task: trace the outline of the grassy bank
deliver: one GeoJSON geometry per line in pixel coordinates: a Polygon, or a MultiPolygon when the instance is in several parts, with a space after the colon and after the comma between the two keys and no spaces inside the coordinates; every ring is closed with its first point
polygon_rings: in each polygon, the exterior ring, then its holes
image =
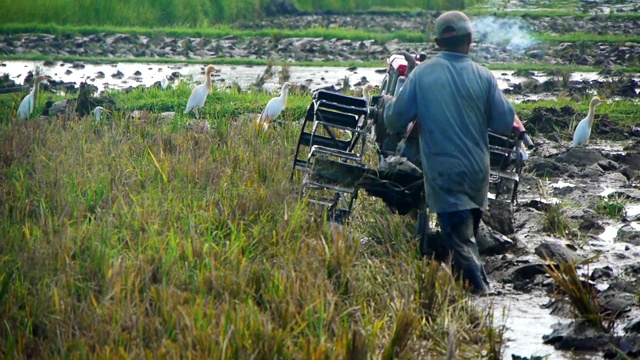
{"type": "Polygon", "coordinates": [[[42,61],[50,60],[55,61],[72,62],[76,61],[90,63],[152,63],[175,64],[213,64],[236,65],[266,65],[270,64],[281,65],[285,64],[299,66],[326,66],[347,67],[351,66],[368,67],[385,67],[384,61],[356,62],[342,62],[336,61],[314,62],[304,62],[304,61],[292,63],[280,62],[275,62],[270,60],[262,59],[226,58],[202,59],[182,59],[160,58],[117,58],[95,57],[71,56],[51,56],[39,54],[26,54],[24,55],[15,55],[4,56],[0,55],[0,60],[19,60],[42,61]]]}
{"type": "MultiPolygon", "coordinates": [[[[383,29],[375,30],[365,30],[341,28],[311,28],[298,30],[265,29],[255,30],[240,30],[225,26],[220,26],[205,28],[171,27],[157,27],[153,28],[135,27],[93,26],[76,26],[49,24],[22,24],[10,23],[0,25],[0,34],[25,34],[30,33],[60,35],[124,34],[151,36],[192,37],[207,37],[211,39],[218,39],[230,36],[242,38],[255,37],[270,37],[276,40],[288,38],[302,38],[306,37],[330,39],[343,39],[355,41],[372,40],[382,43],[394,40],[411,43],[430,41],[431,36],[422,32],[400,31],[388,32],[383,29]]],[[[611,43],[640,42],[640,36],[632,36],[609,34],[602,35],[589,33],[575,32],[576,33],[553,34],[535,33],[531,35],[533,39],[543,42],[582,42],[611,43]]]]}
{"type": "MultiPolygon", "coordinates": [[[[259,110],[272,94],[214,92],[203,111],[214,130],[205,134],[182,130],[183,115],[168,123],[155,118],[138,120],[127,119],[125,110],[116,110],[108,123],[97,125],[87,120],[40,120],[0,124],[0,233],[4,234],[0,247],[0,357],[67,358],[101,358],[186,357],[216,359],[293,359],[443,358],[450,352],[455,359],[476,359],[497,353],[502,336],[492,325],[486,310],[476,310],[442,267],[418,259],[414,252],[416,245],[411,239],[414,223],[407,217],[393,216],[377,200],[363,196],[356,207],[352,225],[343,233],[331,230],[299,202],[288,178],[298,129],[295,123],[308,105],[309,95],[292,93],[283,126],[272,132],[260,133],[241,115],[259,110]],[[360,244],[362,236],[371,241],[360,244]]],[[[112,94],[122,109],[181,110],[190,90],[186,84],[169,91],[144,90],[112,94]]]]}
{"type": "MultiPolygon", "coordinates": [[[[230,0],[133,0],[125,2],[114,0],[104,0],[97,2],[82,0],[33,0],[28,2],[11,0],[4,0],[2,4],[3,10],[0,14],[0,23],[26,23],[31,22],[82,25],[151,26],[204,26],[241,20],[251,20],[264,16],[268,7],[269,1],[257,0],[234,1],[230,0]]],[[[413,8],[427,10],[460,9],[481,2],[477,0],[403,0],[392,2],[384,0],[293,0],[292,2],[299,11],[344,11],[367,10],[372,8],[399,9],[413,8]]]]}
{"type": "MultiPolygon", "coordinates": [[[[560,9],[541,9],[521,10],[505,11],[493,9],[487,9],[478,8],[466,10],[465,13],[474,16],[494,16],[503,18],[512,17],[539,18],[565,17],[588,18],[596,16],[592,13],[583,12],[573,9],[568,9],[564,8],[560,9]]],[[[608,19],[627,20],[640,19],[640,13],[626,12],[628,13],[621,13],[599,14],[597,16],[608,19]]]]}
{"type": "Polygon", "coordinates": [[[229,36],[244,38],[257,36],[270,37],[275,39],[309,37],[319,37],[327,39],[347,39],[356,41],[363,40],[375,40],[381,42],[385,42],[395,39],[407,42],[423,42],[426,38],[423,33],[406,31],[388,32],[374,32],[355,29],[327,28],[311,28],[300,30],[265,29],[257,30],[240,30],[225,26],[206,27],[200,28],[178,27],[159,27],[153,28],[133,27],[97,26],[73,26],[50,24],[18,24],[14,23],[0,25],[0,33],[8,34],[39,33],[61,35],[69,34],[73,35],[110,34],[126,34],[152,36],[159,35],[181,37],[208,37],[212,39],[217,39],[229,36]]]}

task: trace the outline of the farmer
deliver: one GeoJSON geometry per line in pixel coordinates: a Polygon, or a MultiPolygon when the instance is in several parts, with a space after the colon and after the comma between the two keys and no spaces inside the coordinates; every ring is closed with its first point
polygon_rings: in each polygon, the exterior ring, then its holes
{"type": "Polygon", "coordinates": [[[474,293],[483,295],[489,291],[489,283],[481,261],[475,239],[482,213],[487,207],[487,197],[489,181],[489,165],[488,128],[497,133],[509,133],[514,123],[515,112],[504,96],[491,72],[475,63],[468,55],[472,39],[471,23],[466,15],[457,11],[443,13],[435,21],[436,36],[435,42],[443,51],[429,60],[420,64],[408,77],[403,87],[394,99],[389,99],[385,111],[385,121],[389,132],[395,136],[405,132],[409,123],[415,119],[419,127],[420,155],[423,166],[425,189],[429,211],[437,213],[446,249],[451,254],[454,271],[470,284],[474,293]]]}

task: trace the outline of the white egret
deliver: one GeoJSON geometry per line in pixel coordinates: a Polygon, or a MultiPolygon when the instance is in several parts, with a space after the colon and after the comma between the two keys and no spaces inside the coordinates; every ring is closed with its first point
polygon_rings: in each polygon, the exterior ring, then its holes
{"type": "Polygon", "coordinates": [[[580,121],[578,125],[576,126],[573,137],[572,147],[581,146],[586,145],[589,139],[594,121],[595,107],[602,103],[601,99],[596,96],[592,98],[589,107],[589,111],[587,117],[580,121]]]}
{"type": "Polygon", "coordinates": [[[40,83],[46,83],[46,77],[42,75],[38,75],[35,79],[33,88],[29,94],[23,98],[18,109],[17,116],[19,120],[27,120],[31,115],[34,109],[35,105],[37,101],[38,92],[40,83]]]}
{"type": "Polygon", "coordinates": [[[207,97],[210,92],[211,92],[212,88],[211,74],[215,69],[213,65],[208,65],[205,72],[205,82],[193,89],[193,90],[188,100],[186,108],[184,112],[186,114],[193,110],[196,112],[196,116],[199,117],[198,110],[203,107],[207,97]]]}
{"type": "Polygon", "coordinates": [[[98,106],[94,108],[93,113],[95,116],[96,123],[97,122],[101,122],[101,121],[104,115],[105,118],[107,113],[108,115],[109,111],[105,109],[101,106],[98,106]]]}
{"type": "Polygon", "coordinates": [[[286,81],[281,88],[280,96],[271,99],[267,104],[264,110],[260,115],[255,124],[259,127],[261,126],[264,131],[269,127],[271,121],[274,121],[280,114],[284,110],[286,106],[287,93],[292,84],[286,81]]]}
{"type": "Polygon", "coordinates": [[[370,83],[368,83],[364,85],[362,89],[363,97],[368,107],[370,105],[371,97],[371,92],[377,87],[370,83]]]}
{"type": "Polygon", "coordinates": [[[169,81],[167,77],[165,76],[163,76],[160,82],[161,88],[164,90],[168,87],[169,83],[169,81]]]}

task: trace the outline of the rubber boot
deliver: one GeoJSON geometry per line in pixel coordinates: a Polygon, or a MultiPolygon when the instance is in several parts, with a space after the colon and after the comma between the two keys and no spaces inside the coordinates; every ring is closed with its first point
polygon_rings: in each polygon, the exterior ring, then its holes
{"type": "Polygon", "coordinates": [[[432,257],[433,251],[429,244],[429,218],[428,211],[423,207],[418,213],[417,217],[416,228],[416,235],[418,239],[419,243],[419,252],[421,256],[432,257]]]}
{"type": "Polygon", "coordinates": [[[485,294],[490,291],[489,282],[482,263],[478,250],[474,234],[474,219],[470,211],[465,211],[449,220],[447,225],[442,228],[445,243],[452,257],[452,266],[455,273],[460,275],[473,287],[472,292],[475,294],[485,294]]]}

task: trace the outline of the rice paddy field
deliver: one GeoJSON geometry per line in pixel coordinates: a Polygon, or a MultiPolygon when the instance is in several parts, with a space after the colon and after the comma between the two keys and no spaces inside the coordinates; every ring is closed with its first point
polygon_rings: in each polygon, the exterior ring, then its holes
{"type": "MultiPolygon", "coordinates": [[[[298,198],[299,178],[290,179],[294,150],[311,95],[302,85],[293,89],[278,123],[266,132],[254,127],[254,120],[276,93],[259,86],[215,86],[198,118],[182,113],[195,79],[188,77],[166,90],[142,86],[96,93],[112,112],[102,121],[76,116],[72,110],[58,116],[41,115],[55,102],[77,98],[75,91],[42,92],[30,121],[16,121],[16,111],[26,92],[0,94],[0,358],[75,358],[332,359],[502,359],[515,354],[534,356],[526,345],[510,351],[505,319],[519,316],[499,306],[501,294],[479,301],[454,280],[447,266],[418,256],[414,214],[396,216],[377,197],[359,196],[347,227],[337,227],[298,198]]],[[[599,117],[616,126],[617,135],[628,136],[640,121],[637,91],[620,97],[620,84],[582,90],[568,79],[572,71],[598,72],[605,68],[633,84],[640,66],[635,53],[640,35],[632,26],[640,17],[633,11],[598,12],[605,24],[621,23],[619,30],[594,32],[586,20],[594,13],[580,1],[556,2],[512,8],[505,2],[396,1],[393,9],[384,1],[291,1],[302,14],[267,18],[265,1],[208,1],[164,0],[161,5],[144,0],[125,3],[62,0],[21,2],[0,0],[1,63],[11,66],[13,60],[60,61],[94,63],[118,62],[221,63],[256,66],[290,65],[384,67],[387,54],[364,50],[371,57],[356,60],[333,56],[344,49],[329,49],[327,58],[290,60],[297,47],[274,60],[267,51],[251,57],[232,53],[238,47],[280,47],[303,38],[373,43],[390,49],[428,47],[431,11],[460,8],[475,16],[530,20],[536,30],[527,33],[539,49],[553,49],[553,63],[531,54],[486,61],[492,69],[547,72],[556,85],[550,95],[515,104],[517,112],[525,121],[543,109],[571,108],[584,115],[594,91],[612,100],[598,108],[599,117]],[[73,47],[92,49],[84,54],[73,54],[66,46],[50,47],[51,41],[75,41],[95,35],[114,36],[132,35],[130,48],[171,38],[180,44],[171,56],[101,53],[110,46],[85,42],[73,47]],[[548,31],[552,17],[567,16],[581,26],[548,31]],[[216,58],[196,55],[199,45],[193,38],[208,39],[216,58]],[[392,16],[388,23],[357,24],[358,16],[392,16]],[[305,29],[307,16],[334,14],[343,21],[325,16],[305,29]],[[30,51],[16,52],[38,36],[40,41],[30,51]],[[597,60],[612,57],[608,64],[597,60]]],[[[535,355],[552,359],[570,359],[574,355],[549,347],[535,355]]],[[[360,97],[360,85],[342,84],[341,92],[360,97]]],[[[492,44],[480,54],[500,54],[501,45],[492,44]]],[[[370,145],[365,151],[371,165],[378,158],[370,145]]],[[[572,134],[562,127],[555,136],[566,140],[572,134]]],[[[599,358],[602,351],[587,351],[584,358],[599,358]]],[[[542,341],[516,334],[532,344],[542,341]]],[[[548,235],[567,240],[549,229],[548,235]]]]}

